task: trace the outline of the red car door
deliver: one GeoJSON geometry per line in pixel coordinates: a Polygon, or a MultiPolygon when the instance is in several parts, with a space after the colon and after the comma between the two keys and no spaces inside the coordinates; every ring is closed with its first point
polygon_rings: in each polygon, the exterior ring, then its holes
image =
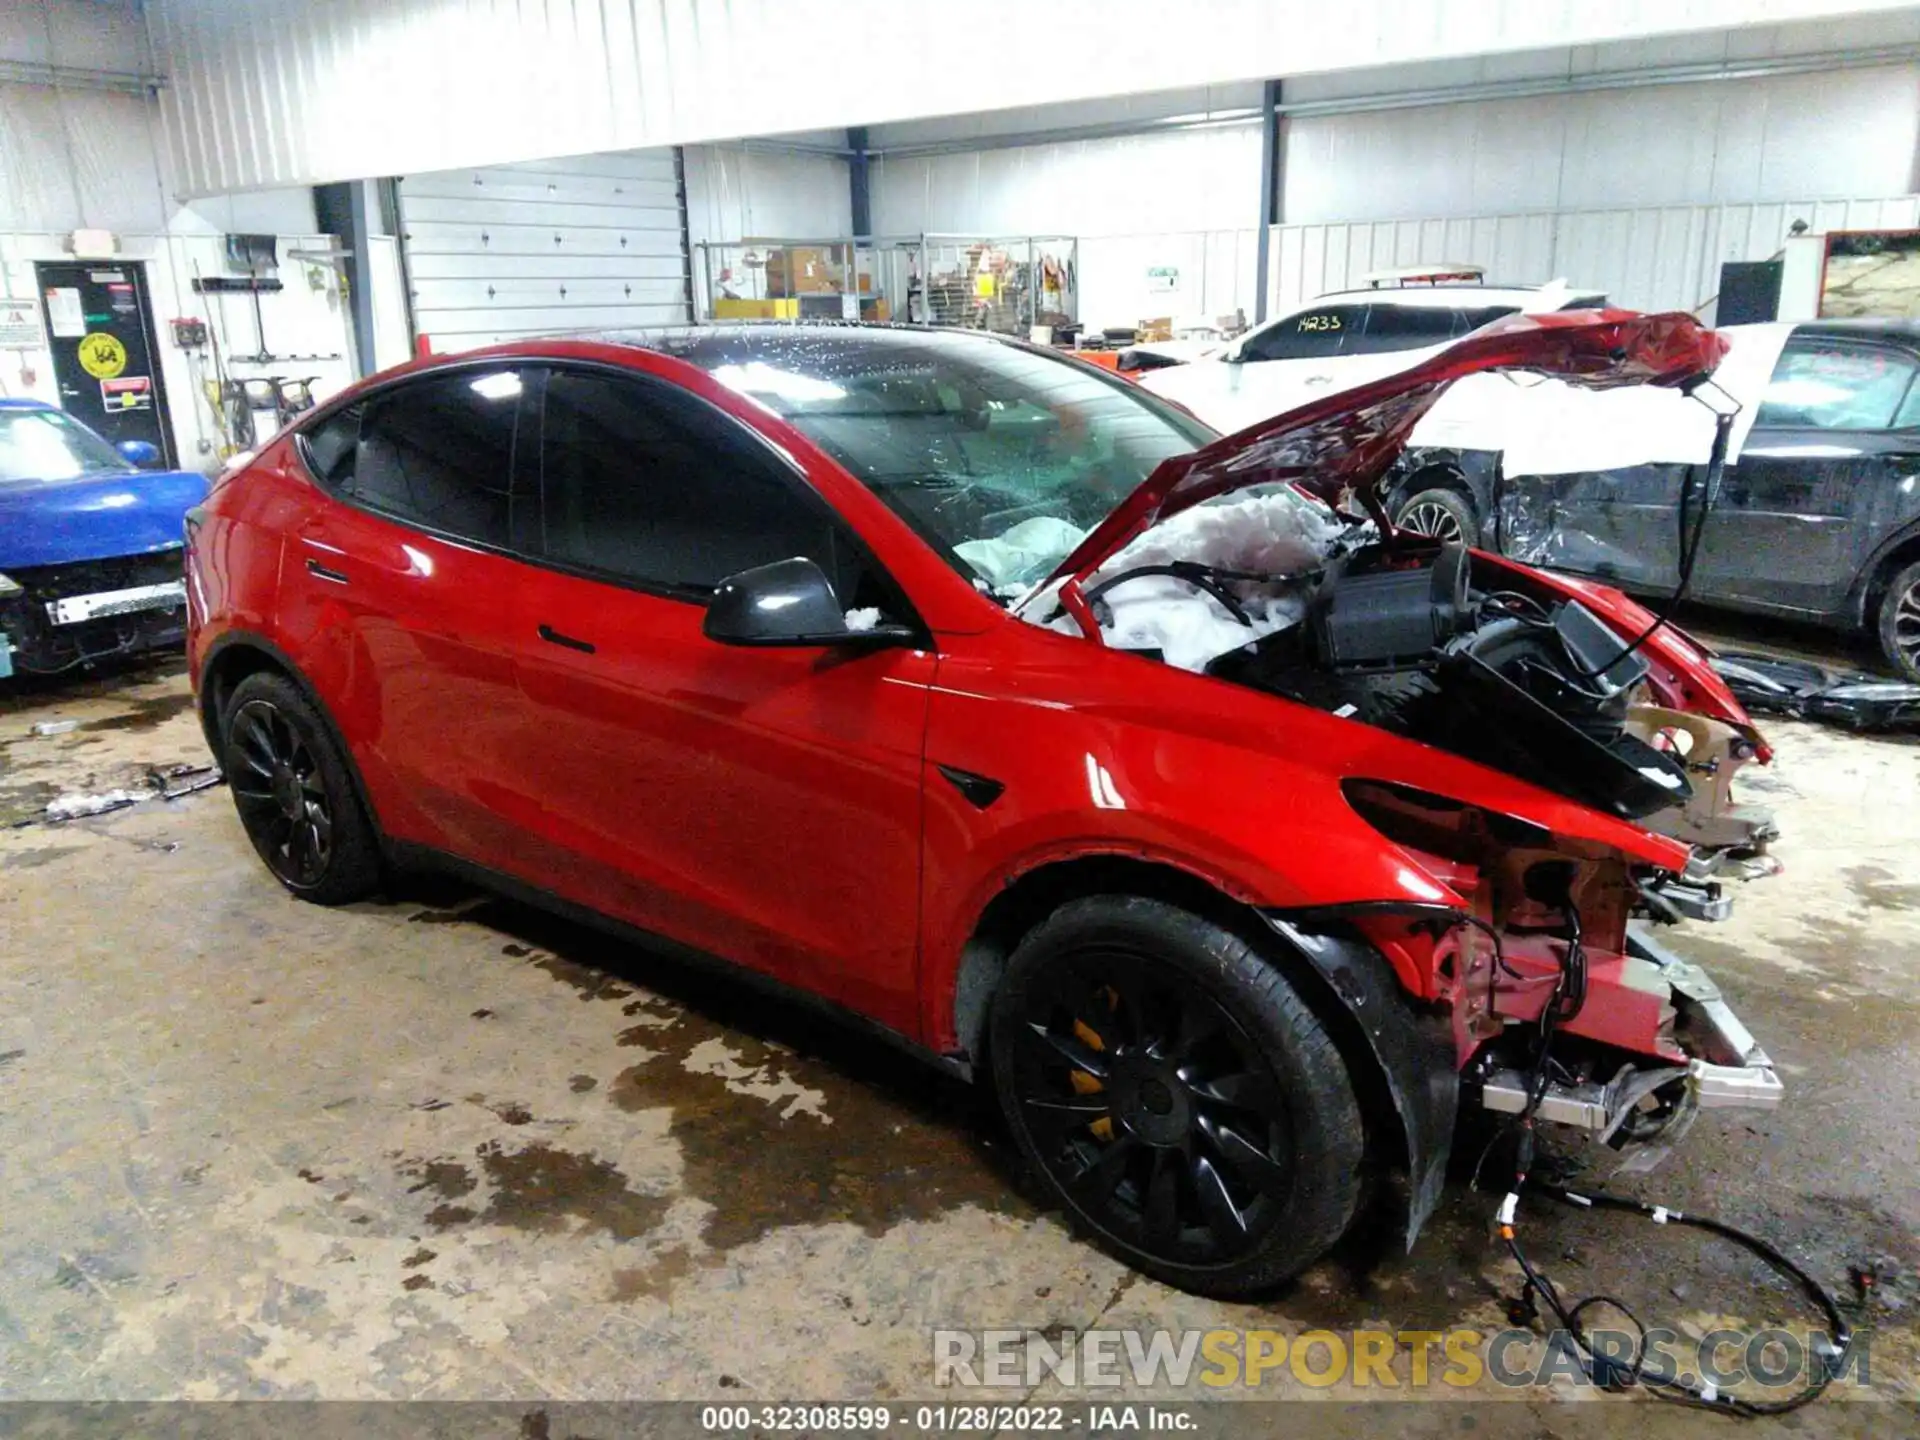
{"type": "Polygon", "coordinates": [[[331,417],[302,438],[303,457],[331,499],[306,507],[288,529],[281,574],[279,626],[286,647],[319,690],[354,752],[384,830],[397,838],[431,846],[495,868],[514,868],[522,804],[515,802],[512,761],[522,728],[522,704],[508,639],[523,567],[506,554],[525,515],[515,508],[512,481],[522,386],[518,371],[495,365],[454,370],[403,384],[331,417]]]}
{"type": "Polygon", "coordinates": [[[914,1034],[921,825],[921,760],[934,659],[928,651],[730,648],[701,634],[707,596],[726,574],[799,554],[819,560],[847,605],[901,610],[873,560],[820,499],[746,427],[671,385],[613,372],[556,368],[545,382],[539,467],[544,566],[528,571],[513,638],[530,711],[522,753],[539,808],[533,827],[548,853],[551,888],[677,940],[832,997],[914,1034]]]}

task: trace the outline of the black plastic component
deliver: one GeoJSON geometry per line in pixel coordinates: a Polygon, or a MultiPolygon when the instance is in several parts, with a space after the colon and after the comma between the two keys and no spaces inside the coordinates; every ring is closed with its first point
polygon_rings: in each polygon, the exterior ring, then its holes
{"type": "Polygon", "coordinates": [[[1890,680],[1867,673],[1834,670],[1814,664],[1758,654],[1723,652],[1714,657],[1712,664],[1744,706],[1751,710],[1827,722],[1857,731],[1920,730],[1920,684],[1890,680]]]}
{"type": "Polygon", "coordinates": [[[1516,681],[1544,679],[1543,691],[1561,688],[1550,666],[1521,663],[1506,674],[1465,648],[1449,656],[1442,666],[1446,744],[1451,749],[1624,818],[1639,819],[1690,799],[1691,788],[1682,765],[1621,729],[1618,720],[1603,712],[1560,711],[1516,681]]]}
{"type": "Polygon", "coordinates": [[[1639,653],[1629,653],[1625,642],[1584,606],[1575,601],[1560,606],[1554,615],[1554,628],[1571,656],[1579,664],[1582,675],[1602,682],[1613,691],[1629,690],[1650,673],[1650,663],[1639,653]]]}
{"type": "Polygon", "coordinates": [[[1329,580],[1316,598],[1311,620],[1316,648],[1323,663],[1335,669],[1373,668],[1422,662],[1473,622],[1467,591],[1467,554],[1463,546],[1447,545],[1430,567],[1348,573],[1329,580]]]}
{"type": "Polygon", "coordinates": [[[1408,1181],[1407,1244],[1409,1251],[1440,1197],[1458,1113],[1459,1083],[1451,1026],[1442,1016],[1416,1011],[1386,960],[1375,947],[1325,911],[1313,924],[1297,913],[1263,912],[1263,918],[1315,971],[1362,1034],[1391,1099],[1405,1147],[1408,1181]]]}
{"type": "Polygon", "coordinates": [[[863,630],[851,629],[830,581],[815,560],[795,557],[740,572],[721,582],[709,603],[702,631],[708,638],[726,644],[751,646],[874,648],[913,643],[918,632],[900,624],[882,623],[863,630]]]}
{"type": "Polygon", "coordinates": [[[717,587],[708,608],[703,629],[707,638],[734,645],[786,645],[827,644],[850,634],[842,608],[824,571],[812,559],[796,557],[743,571],[726,579],[717,587]]]}
{"type": "Polygon", "coordinates": [[[950,783],[977,809],[986,810],[1005,792],[1004,782],[956,767],[936,762],[936,767],[944,778],[950,783]]]}

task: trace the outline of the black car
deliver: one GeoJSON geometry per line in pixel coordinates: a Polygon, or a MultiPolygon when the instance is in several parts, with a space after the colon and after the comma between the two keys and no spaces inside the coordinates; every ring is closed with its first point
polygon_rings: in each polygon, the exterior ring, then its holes
{"type": "MultiPolygon", "coordinates": [[[[1793,325],[1762,394],[1751,430],[1725,478],[1702,538],[1690,593],[1708,604],[1870,632],[1903,675],[1920,681],[1920,322],[1825,319],[1793,325]]],[[[1678,583],[1681,550],[1678,511],[1687,465],[1659,464],[1545,476],[1505,475],[1497,451],[1413,447],[1405,453],[1388,504],[1396,524],[1447,538],[1468,538],[1513,558],[1601,578],[1633,592],[1666,594],[1678,583]]]]}

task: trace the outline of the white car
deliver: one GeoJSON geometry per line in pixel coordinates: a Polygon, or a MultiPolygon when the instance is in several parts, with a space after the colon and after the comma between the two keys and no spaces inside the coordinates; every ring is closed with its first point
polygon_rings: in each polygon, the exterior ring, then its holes
{"type": "Polygon", "coordinates": [[[1160,368],[1141,367],[1140,385],[1180,404],[1213,428],[1228,434],[1319,397],[1390,375],[1419,363],[1474,330],[1508,315],[1597,307],[1606,303],[1603,294],[1572,290],[1563,279],[1536,286],[1501,287],[1473,284],[1403,284],[1328,294],[1254,328],[1214,352],[1160,368]]]}

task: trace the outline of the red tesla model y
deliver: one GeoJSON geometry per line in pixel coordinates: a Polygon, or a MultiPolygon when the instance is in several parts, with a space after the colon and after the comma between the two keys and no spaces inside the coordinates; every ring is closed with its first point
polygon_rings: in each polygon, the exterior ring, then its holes
{"type": "Polygon", "coordinates": [[[221,480],[189,518],[190,662],[206,730],[258,855],[288,891],[324,905],[367,896],[390,867],[428,864],[730,964],[853,1013],[997,1091],[1020,1148],[1063,1207],[1140,1269],[1199,1292],[1245,1294],[1305,1267],[1350,1225],[1370,1168],[1401,1171],[1409,1243],[1434,1202],[1459,1112],[1525,1110],[1627,1143],[1655,1140],[1710,1106],[1777,1102],[1774,1069],[1704,976],[1647,938],[1645,922],[1721,913],[1720,882],[1763,849],[1771,827],[1728,787],[1767,748],[1698,648],[1616,592],[1392,529],[1374,494],[1410,427],[1452,379],[1476,369],[1548,370],[1588,384],[1694,384],[1724,348],[1689,319],[1599,311],[1502,321],[1416,368],[1222,439],[1136,386],[1054,353],[979,334],[779,324],[515,344],[380,374],[306,416],[221,480]]]}

